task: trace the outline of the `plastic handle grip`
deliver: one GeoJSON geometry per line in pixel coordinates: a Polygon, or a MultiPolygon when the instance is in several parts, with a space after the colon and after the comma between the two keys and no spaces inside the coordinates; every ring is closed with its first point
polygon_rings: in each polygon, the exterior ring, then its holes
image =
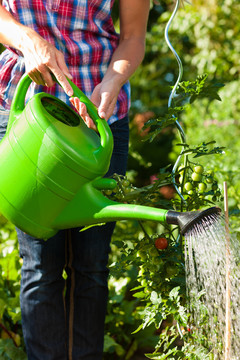
{"type": "Polygon", "coordinates": [[[11,106],[11,110],[10,117],[8,123],[7,131],[9,131],[14,121],[21,113],[24,110],[25,106],[25,100],[27,91],[32,81],[28,75],[24,74],[20,80],[16,88],[12,102],[11,106]]]}
{"type": "Polygon", "coordinates": [[[104,149],[110,145],[112,147],[113,140],[111,131],[105,119],[100,118],[98,114],[98,111],[96,107],[86,95],[70,80],[67,78],[68,81],[72,88],[74,93],[72,97],[78,97],[80,101],[86,105],[88,113],[91,118],[94,122],[96,126],[100,136],[101,141],[101,145],[104,149]]]}

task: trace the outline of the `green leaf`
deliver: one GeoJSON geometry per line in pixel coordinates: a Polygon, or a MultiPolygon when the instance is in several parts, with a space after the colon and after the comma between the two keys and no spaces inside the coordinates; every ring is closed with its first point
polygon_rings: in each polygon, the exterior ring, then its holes
{"type": "Polygon", "coordinates": [[[139,298],[143,298],[146,297],[146,293],[142,291],[140,292],[135,293],[134,292],[133,297],[139,298]]]}
{"type": "Polygon", "coordinates": [[[151,293],[150,300],[154,305],[160,304],[162,300],[161,298],[156,291],[152,291],[151,293]]]}
{"type": "Polygon", "coordinates": [[[117,344],[115,340],[110,336],[109,335],[105,335],[104,338],[104,352],[108,352],[108,351],[111,347],[115,347],[117,344]]]}
{"type": "MultiPolygon", "coordinates": [[[[145,354],[146,357],[153,360],[161,360],[170,359],[169,356],[170,355],[176,355],[178,351],[177,347],[174,348],[169,350],[168,351],[168,352],[164,354],[162,353],[145,354]]],[[[174,359],[173,357],[172,359],[174,359]]]]}
{"type": "Polygon", "coordinates": [[[218,93],[221,88],[224,87],[224,84],[216,82],[208,82],[207,84],[207,80],[208,74],[206,74],[198,76],[196,80],[191,82],[189,81],[185,81],[180,83],[177,90],[180,95],[184,94],[185,96],[189,96],[190,98],[190,104],[192,104],[196,99],[207,98],[212,101],[212,100],[216,100],[221,101],[221,99],[218,93]]]}
{"type": "Polygon", "coordinates": [[[18,360],[27,360],[27,356],[25,352],[20,348],[15,346],[12,340],[10,339],[0,339],[0,345],[1,359],[18,360]],[[3,355],[5,355],[8,357],[3,357],[3,355]]]}
{"type": "Polygon", "coordinates": [[[6,308],[6,304],[5,299],[4,301],[1,297],[0,300],[0,319],[1,319],[3,315],[6,308]]]}
{"type": "Polygon", "coordinates": [[[173,300],[175,299],[179,299],[179,294],[180,286],[173,288],[170,292],[169,294],[169,298],[173,300]]]}
{"type": "Polygon", "coordinates": [[[143,330],[143,324],[144,323],[140,324],[136,330],[131,333],[131,334],[135,334],[141,330],[142,328],[143,330]]]}

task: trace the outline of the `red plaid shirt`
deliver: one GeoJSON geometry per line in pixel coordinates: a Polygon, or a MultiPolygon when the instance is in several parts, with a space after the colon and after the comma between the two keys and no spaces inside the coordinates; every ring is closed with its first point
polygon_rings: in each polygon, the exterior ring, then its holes
{"type": "MultiPolygon", "coordinates": [[[[89,98],[95,86],[100,82],[106,71],[114,51],[118,45],[119,37],[114,28],[111,16],[111,9],[115,0],[20,0],[3,0],[3,4],[8,11],[21,23],[32,28],[45,39],[52,44],[64,54],[65,60],[70,72],[73,77],[73,81],[89,98]]],[[[24,57],[19,52],[8,48],[0,56],[0,105],[6,109],[10,108],[12,99],[17,83],[25,71],[24,57]]],[[[130,105],[130,87],[128,82],[122,88],[120,92],[113,116],[109,120],[109,124],[126,116],[130,105]]],[[[65,102],[70,104],[68,97],[60,86],[56,85],[51,88],[45,87],[32,83],[28,91],[27,100],[35,94],[41,91],[47,92],[56,96],[65,102]]]]}

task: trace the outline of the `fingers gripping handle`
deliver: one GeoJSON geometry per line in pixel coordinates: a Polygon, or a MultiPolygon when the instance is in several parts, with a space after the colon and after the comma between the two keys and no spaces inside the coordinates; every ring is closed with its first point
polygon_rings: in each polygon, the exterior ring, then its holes
{"type": "Polygon", "coordinates": [[[90,100],[73,82],[67,78],[67,79],[73,90],[73,97],[78,97],[80,101],[86,105],[88,113],[91,118],[94,122],[100,135],[101,142],[101,146],[104,148],[111,146],[112,148],[113,144],[113,139],[111,131],[105,119],[100,118],[97,108],[90,100]]]}

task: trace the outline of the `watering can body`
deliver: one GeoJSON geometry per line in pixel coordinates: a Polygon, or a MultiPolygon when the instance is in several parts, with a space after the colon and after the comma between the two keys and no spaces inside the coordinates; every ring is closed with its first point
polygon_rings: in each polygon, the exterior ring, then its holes
{"type": "MultiPolygon", "coordinates": [[[[7,132],[0,144],[0,212],[8,219],[21,229],[37,237],[48,238],[56,233],[57,229],[53,227],[54,222],[62,212],[75,197],[79,190],[85,184],[105,174],[108,169],[112,152],[113,142],[111,131],[105,120],[99,118],[96,109],[79,89],[71,82],[74,92],[74,96],[78,96],[87,105],[89,113],[95,120],[100,136],[94,131],[88,128],[78,114],[60,100],[46,93],[40,93],[32,97],[25,106],[25,95],[32,80],[25,74],[17,87],[12,104],[7,132]]],[[[89,206],[81,203],[82,208],[89,206]]]]}

